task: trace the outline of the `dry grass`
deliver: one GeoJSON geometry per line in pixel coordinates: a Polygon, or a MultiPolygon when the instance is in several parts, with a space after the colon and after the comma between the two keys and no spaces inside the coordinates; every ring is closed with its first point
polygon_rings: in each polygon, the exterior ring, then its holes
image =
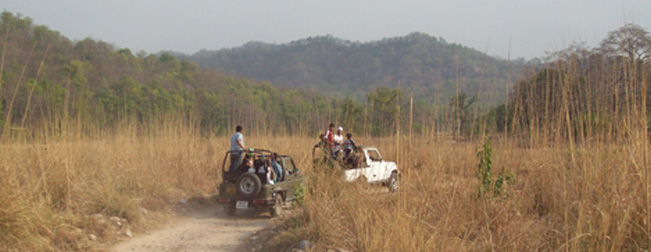
{"type": "MultiPolygon", "coordinates": [[[[517,177],[516,183],[504,189],[503,195],[487,199],[478,197],[478,189],[476,149],[480,143],[456,143],[445,141],[423,141],[415,145],[419,148],[404,157],[402,189],[396,196],[343,184],[323,172],[317,172],[311,186],[315,192],[306,202],[307,220],[313,223],[310,234],[324,248],[343,247],[357,251],[598,251],[648,250],[648,224],[645,177],[646,169],[643,151],[634,144],[617,145],[583,146],[571,151],[567,147],[522,149],[505,142],[494,146],[493,165],[494,176],[501,171],[513,172],[517,177]]],[[[388,154],[395,154],[390,139],[368,139],[367,141],[382,148],[388,154]]]]}
{"type": "Polygon", "coordinates": [[[168,202],[174,202],[180,198],[214,192],[217,179],[215,153],[221,153],[225,149],[217,142],[178,132],[160,131],[158,135],[135,136],[129,131],[91,138],[71,138],[61,137],[43,142],[13,142],[0,145],[0,180],[2,184],[0,191],[0,251],[27,251],[88,250],[96,247],[87,240],[88,234],[94,234],[103,242],[113,241],[113,235],[103,226],[96,225],[88,215],[99,213],[109,216],[120,216],[137,226],[141,220],[140,207],[164,212],[169,206],[168,202]],[[75,228],[82,228],[82,234],[75,232],[75,228]]]}
{"type": "MultiPolygon", "coordinates": [[[[311,149],[315,139],[303,137],[246,137],[246,145],[265,148],[292,155],[304,172],[310,177],[304,210],[306,237],[315,240],[320,248],[342,247],[358,251],[500,251],[562,250],[573,251],[648,250],[648,227],[646,179],[649,152],[640,141],[621,144],[593,144],[570,148],[564,145],[552,147],[518,148],[512,140],[494,143],[493,166],[494,176],[501,171],[513,172],[517,178],[514,184],[506,187],[503,196],[479,199],[477,192],[479,184],[476,175],[478,142],[454,142],[441,139],[420,139],[413,144],[413,151],[403,150],[401,154],[402,186],[400,193],[390,194],[343,183],[327,171],[310,169],[311,149]]],[[[124,217],[134,226],[143,225],[141,207],[157,212],[169,211],[170,203],[182,198],[214,193],[219,177],[216,171],[228,146],[226,137],[206,138],[187,130],[172,127],[136,134],[134,129],[88,137],[60,137],[36,141],[12,141],[0,145],[0,251],[42,251],[101,250],[116,238],[105,226],[97,226],[88,215],[99,213],[124,217]],[[88,241],[88,234],[98,235],[98,241],[88,241]],[[82,233],[75,232],[76,227],[82,229],[82,233]]],[[[358,143],[378,146],[387,160],[396,160],[395,138],[357,138],[358,143]]]]}

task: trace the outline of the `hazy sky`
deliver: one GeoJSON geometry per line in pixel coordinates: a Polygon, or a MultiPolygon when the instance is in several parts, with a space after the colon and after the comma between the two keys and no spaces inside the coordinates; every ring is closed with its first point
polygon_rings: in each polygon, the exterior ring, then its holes
{"type": "Polygon", "coordinates": [[[339,38],[357,41],[378,40],[387,37],[402,36],[415,31],[423,32],[484,51],[492,55],[507,58],[510,44],[511,58],[520,57],[528,58],[544,56],[544,52],[561,49],[572,41],[582,41],[595,46],[610,31],[632,21],[647,29],[651,30],[651,0],[462,0],[440,1],[386,1],[382,0],[314,1],[307,0],[283,1],[233,0],[229,1],[211,0],[102,0],[0,0],[0,8],[32,18],[36,24],[43,24],[74,40],[78,40],[89,37],[129,48],[135,52],[142,50],[152,53],[162,50],[170,50],[192,53],[202,49],[214,50],[226,47],[235,47],[252,40],[277,43],[281,43],[308,37],[329,34],[339,38]]]}

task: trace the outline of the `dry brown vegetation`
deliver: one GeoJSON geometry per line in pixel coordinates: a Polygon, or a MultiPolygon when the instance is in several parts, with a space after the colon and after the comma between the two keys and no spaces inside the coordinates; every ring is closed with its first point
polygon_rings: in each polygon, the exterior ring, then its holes
{"type": "MultiPolygon", "coordinates": [[[[647,174],[649,150],[633,144],[614,145],[606,144],[587,145],[571,149],[567,146],[535,148],[517,148],[506,142],[494,144],[494,175],[501,171],[510,172],[516,175],[515,183],[505,186],[501,195],[487,198],[478,197],[479,181],[476,177],[478,161],[475,154],[479,143],[455,143],[444,141],[421,141],[415,150],[405,157],[418,163],[410,167],[403,164],[402,188],[398,194],[392,195],[378,193],[346,185],[322,173],[312,180],[315,193],[307,199],[305,212],[310,234],[325,247],[343,247],[359,251],[555,251],[599,251],[642,250],[648,248],[647,174]]],[[[385,147],[385,151],[391,154],[390,141],[371,140],[374,144],[385,147]]]]}
{"type": "MultiPolygon", "coordinates": [[[[402,189],[395,195],[341,183],[330,171],[310,169],[311,149],[315,139],[310,137],[263,137],[247,136],[247,145],[267,148],[292,155],[310,179],[304,207],[300,218],[301,237],[315,240],[320,248],[342,247],[359,251],[472,251],[485,250],[508,251],[539,250],[638,250],[648,248],[648,186],[649,148],[645,138],[619,143],[587,143],[572,147],[565,145],[519,148],[516,140],[496,139],[493,145],[493,176],[502,171],[516,174],[515,184],[506,185],[501,196],[479,198],[476,153],[481,142],[455,142],[439,137],[420,137],[412,142],[412,150],[401,148],[402,189]]],[[[214,193],[219,177],[217,171],[229,139],[223,137],[205,138],[184,127],[158,127],[148,130],[126,125],[123,130],[89,137],[57,136],[27,141],[12,140],[1,145],[0,176],[3,185],[0,189],[0,251],[44,250],[50,251],[103,249],[103,244],[115,240],[106,226],[96,226],[89,215],[99,213],[124,217],[134,226],[142,225],[140,207],[155,211],[167,211],[170,203],[182,198],[214,193]],[[87,234],[96,234],[100,240],[92,242],[87,239],[87,234]],[[82,228],[83,234],[76,233],[75,228],[82,228]]],[[[359,143],[378,146],[388,160],[396,160],[395,138],[359,138],[359,143]]],[[[400,146],[409,146],[404,138],[400,146]]]]}
{"type": "MultiPolygon", "coordinates": [[[[228,147],[228,137],[204,137],[189,127],[183,126],[179,124],[144,127],[126,124],[113,131],[92,133],[88,136],[79,136],[75,130],[63,130],[60,134],[47,133],[37,136],[6,139],[0,144],[0,218],[0,251],[75,251],[104,250],[119,237],[109,224],[97,223],[91,215],[117,216],[127,219],[132,229],[147,226],[152,216],[144,216],[140,208],[148,209],[150,213],[169,213],[172,205],[182,198],[205,197],[215,193],[221,176],[217,169],[221,167],[223,156],[228,147]],[[96,241],[88,240],[91,233],[97,237],[96,241]]],[[[247,145],[274,149],[282,153],[289,153],[306,162],[308,156],[305,148],[291,148],[311,143],[306,138],[292,137],[268,138],[247,136],[247,145]]]]}

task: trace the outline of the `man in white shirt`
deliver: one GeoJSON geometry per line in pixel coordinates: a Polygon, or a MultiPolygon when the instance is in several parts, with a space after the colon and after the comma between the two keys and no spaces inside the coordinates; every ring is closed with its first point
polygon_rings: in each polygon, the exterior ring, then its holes
{"type": "Polygon", "coordinates": [[[344,138],[342,134],[343,132],[343,127],[339,126],[341,127],[338,127],[337,132],[333,137],[334,146],[333,150],[335,154],[335,157],[337,157],[339,152],[342,150],[343,146],[344,138]]]}
{"type": "Polygon", "coordinates": [[[230,141],[230,150],[233,151],[243,151],[246,149],[244,145],[243,135],[242,132],[243,128],[241,125],[237,125],[236,128],[236,133],[233,134],[230,141]]]}
{"type": "Polygon", "coordinates": [[[236,133],[233,134],[230,140],[231,162],[231,166],[229,170],[230,171],[232,171],[237,168],[237,166],[241,160],[241,156],[244,152],[246,148],[245,148],[243,136],[242,132],[243,128],[241,125],[237,125],[236,128],[236,133]]]}

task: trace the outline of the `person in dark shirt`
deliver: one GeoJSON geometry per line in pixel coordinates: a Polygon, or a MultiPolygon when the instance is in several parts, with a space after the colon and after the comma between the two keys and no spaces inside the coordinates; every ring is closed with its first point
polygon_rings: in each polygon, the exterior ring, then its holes
{"type": "Polygon", "coordinates": [[[357,147],[355,143],[352,138],[352,134],[347,132],[346,136],[347,139],[346,139],[343,144],[344,155],[344,159],[346,166],[350,168],[354,168],[358,162],[358,158],[355,154],[354,152],[357,147]]]}
{"type": "Polygon", "coordinates": [[[346,136],[347,139],[343,142],[344,150],[345,155],[347,156],[357,148],[356,144],[355,143],[352,139],[352,135],[351,133],[347,133],[346,136]]]}

